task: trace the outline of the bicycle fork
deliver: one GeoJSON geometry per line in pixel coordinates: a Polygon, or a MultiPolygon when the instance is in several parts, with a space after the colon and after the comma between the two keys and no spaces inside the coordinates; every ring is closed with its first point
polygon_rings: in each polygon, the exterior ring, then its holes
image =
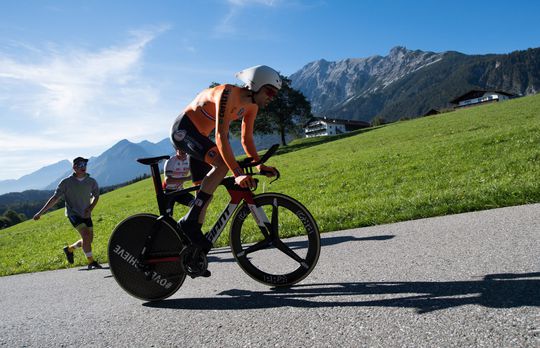
{"type": "MultiPolygon", "coordinates": [[[[246,203],[250,214],[254,219],[265,239],[241,251],[237,256],[243,257],[252,252],[258,251],[274,245],[276,241],[279,241],[278,229],[277,210],[278,209],[276,199],[273,203],[272,208],[272,223],[268,218],[262,207],[256,205],[254,201],[250,202],[246,201],[246,203]]],[[[239,217],[242,219],[247,218],[248,214],[239,217]]]]}

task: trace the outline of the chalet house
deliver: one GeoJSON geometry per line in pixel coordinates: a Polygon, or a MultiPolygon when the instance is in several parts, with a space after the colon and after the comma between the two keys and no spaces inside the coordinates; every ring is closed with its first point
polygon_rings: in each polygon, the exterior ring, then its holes
{"type": "Polygon", "coordinates": [[[305,134],[307,138],[311,137],[331,135],[336,135],[346,133],[358,129],[370,127],[371,125],[370,123],[362,121],[358,121],[337,119],[333,119],[325,117],[313,117],[305,124],[304,128],[305,134]]]}
{"type": "Polygon", "coordinates": [[[456,98],[449,102],[456,108],[475,106],[487,103],[496,102],[506,100],[517,97],[516,95],[509,93],[500,91],[476,90],[472,90],[467,93],[463,95],[456,98]]]}

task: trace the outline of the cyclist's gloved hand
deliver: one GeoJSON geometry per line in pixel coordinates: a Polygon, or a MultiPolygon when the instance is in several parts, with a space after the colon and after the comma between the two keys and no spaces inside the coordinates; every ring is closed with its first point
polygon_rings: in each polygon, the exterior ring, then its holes
{"type": "Polygon", "coordinates": [[[235,177],[235,183],[241,187],[244,188],[252,188],[256,187],[256,183],[254,179],[249,175],[242,175],[235,177]]]}
{"type": "Polygon", "coordinates": [[[266,166],[262,164],[261,164],[257,166],[257,170],[262,174],[268,177],[273,177],[277,175],[277,171],[274,167],[266,166]]]}

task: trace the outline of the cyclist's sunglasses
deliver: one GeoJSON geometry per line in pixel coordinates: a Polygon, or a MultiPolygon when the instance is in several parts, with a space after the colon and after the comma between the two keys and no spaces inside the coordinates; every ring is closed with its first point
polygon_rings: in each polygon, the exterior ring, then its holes
{"type": "Polygon", "coordinates": [[[77,164],[76,162],[75,167],[80,168],[85,168],[87,167],[87,163],[85,162],[80,162],[78,163],[77,164]]]}
{"type": "Polygon", "coordinates": [[[269,98],[273,98],[278,94],[278,90],[270,87],[266,87],[265,89],[265,93],[269,98]]]}

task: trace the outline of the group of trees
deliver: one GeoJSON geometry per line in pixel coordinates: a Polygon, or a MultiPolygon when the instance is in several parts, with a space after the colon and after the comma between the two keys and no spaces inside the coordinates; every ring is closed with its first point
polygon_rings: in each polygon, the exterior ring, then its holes
{"type": "Polygon", "coordinates": [[[5,211],[3,215],[0,216],[0,229],[6,228],[17,224],[26,220],[28,219],[24,213],[18,213],[15,211],[10,209],[5,211]]]}

